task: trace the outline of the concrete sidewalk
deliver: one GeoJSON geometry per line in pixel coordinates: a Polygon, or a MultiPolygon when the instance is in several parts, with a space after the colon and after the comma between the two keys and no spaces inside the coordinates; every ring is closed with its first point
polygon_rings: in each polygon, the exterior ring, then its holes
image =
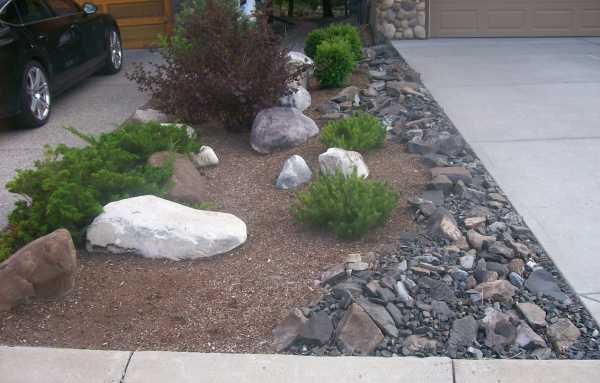
{"type": "Polygon", "coordinates": [[[398,41],[393,44],[410,65],[421,74],[425,84],[501,186],[576,292],[600,323],[600,196],[600,38],[558,38],[532,39],[514,38],[510,39],[436,39],[424,41],[398,41]]]}
{"type": "Polygon", "coordinates": [[[496,360],[472,361],[443,358],[425,358],[403,357],[387,358],[365,357],[312,357],[277,355],[180,353],[170,352],[145,352],[101,351],[20,347],[0,347],[0,381],[4,383],[220,383],[282,383],[331,382],[358,383],[372,382],[401,383],[480,383],[484,382],[561,383],[568,381],[580,383],[595,383],[600,372],[600,361],[530,361],[496,360]]]}

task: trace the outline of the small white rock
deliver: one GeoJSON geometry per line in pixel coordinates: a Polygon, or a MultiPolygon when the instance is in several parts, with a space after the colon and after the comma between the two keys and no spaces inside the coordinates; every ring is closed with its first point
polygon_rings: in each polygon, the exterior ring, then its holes
{"type": "Polygon", "coordinates": [[[276,183],[276,187],[280,189],[291,189],[296,188],[309,181],[312,177],[312,172],[302,157],[297,155],[293,155],[285,161],[282,170],[277,179],[276,183]]]}
{"type": "Polygon", "coordinates": [[[364,178],[368,177],[369,173],[368,167],[364,162],[361,154],[354,151],[349,151],[338,148],[329,148],[326,152],[319,155],[319,161],[321,173],[324,175],[334,175],[338,171],[347,176],[351,175],[355,169],[358,176],[364,178]]]}
{"type": "Polygon", "coordinates": [[[314,61],[306,55],[304,53],[296,51],[290,51],[287,56],[288,58],[288,62],[293,65],[309,65],[313,66],[314,65],[314,61]]]}
{"type": "Polygon", "coordinates": [[[213,149],[209,146],[201,146],[198,153],[194,154],[193,157],[194,162],[197,167],[204,167],[215,166],[219,164],[219,160],[216,154],[213,149]]]}

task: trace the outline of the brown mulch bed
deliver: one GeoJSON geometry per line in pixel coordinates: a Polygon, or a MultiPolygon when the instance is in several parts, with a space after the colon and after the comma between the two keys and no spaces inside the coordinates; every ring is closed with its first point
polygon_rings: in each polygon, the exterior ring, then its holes
{"type": "MultiPolygon", "coordinates": [[[[314,282],[324,267],[341,261],[348,253],[373,251],[380,245],[415,227],[405,201],[408,197],[419,194],[427,180],[426,173],[417,156],[408,154],[402,145],[387,142],[385,147],[364,155],[373,179],[387,180],[402,196],[400,205],[389,222],[360,241],[344,241],[294,222],[289,212],[296,193],[275,189],[274,182],[284,161],[292,154],[302,155],[315,172],[318,168],[318,155],[326,149],[316,137],[304,146],[266,156],[258,155],[250,148],[247,134],[234,135],[205,125],[199,128],[203,141],[214,148],[220,159],[220,165],[204,172],[210,181],[210,200],[217,210],[235,214],[247,223],[249,236],[246,244],[230,253],[205,260],[177,262],[145,259],[140,257],[91,254],[80,250],[80,267],[76,288],[65,300],[56,302],[34,302],[0,314],[0,344],[15,345],[38,345],[76,348],[166,350],[214,352],[270,352],[271,329],[294,307],[305,304],[320,296],[314,282]]],[[[331,97],[339,90],[320,90],[312,89],[313,106],[331,97]]],[[[357,73],[352,81],[364,85],[365,77],[357,73]]]]}

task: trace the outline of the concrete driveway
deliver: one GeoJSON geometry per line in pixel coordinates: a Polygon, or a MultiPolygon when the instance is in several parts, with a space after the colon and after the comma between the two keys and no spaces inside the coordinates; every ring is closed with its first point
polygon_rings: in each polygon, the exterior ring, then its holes
{"type": "Polygon", "coordinates": [[[125,77],[125,73],[130,70],[133,62],[146,62],[159,60],[159,55],[148,50],[129,50],[124,52],[124,68],[119,74],[112,76],[95,75],[54,100],[53,114],[48,124],[38,129],[20,129],[6,121],[0,121],[0,228],[6,224],[8,215],[17,197],[6,190],[4,185],[14,176],[16,169],[29,167],[37,159],[42,158],[44,145],[55,145],[61,143],[80,146],[83,142],[62,128],[66,126],[70,126],[86,133],[97,134],[112,130],[134,112],[136,108],[147,102],[148,97],[139,93],[135,84],[128,81],[125,77]]]}
{"type": "Polygon", "coordinates": [[[412,67],[422,73],[424,82],[509,197],[569,282],[600,323],[600,38],[544,39],[438,39],[416,42],[394,42],[395,46],[412,67]]]}

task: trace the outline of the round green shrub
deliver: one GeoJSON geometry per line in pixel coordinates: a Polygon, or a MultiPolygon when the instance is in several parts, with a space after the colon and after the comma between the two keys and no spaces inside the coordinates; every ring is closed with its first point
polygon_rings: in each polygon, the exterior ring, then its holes
{"type": "Polygon", "coordinates": [[[321,130],[320,138],[322,143],[329,148],[339,148],[358,151],[368,150],[382,146],[385,139],[386,130],[377,118],[365,112],[359,112],[351,117],[330,122],[321,130]]]}
{"type": "Polygon", "coordinates": [[[315,77],[318,79],[321,86],[326,88],[331,87],[340,87],[344,84],[348,77],[352,72],[355,65],[355,61],[349,43],[344,39],[340,37],[324,41],[318,46],[315,61],[315,77]]]}
{"type": "Polygon", "coordinates": [[[353,174],[347,177],[339,172],[335,175],[321,176],[314,180],[307,191],[299,193],[297,201],[292,207],[292,214],[301,222],[314,226],[330,230],[341,238],[354,239],[362,237],[371,229],[384,224],[389,218],[397,205],[398,196],[387,184],[378,181],[368,180],[353,174]]]}
{"type": "Polygon", "coordinates": [[[309,33],[305,40],[304,53],[311,58],[315,59],[318,46],[324,41],[328,38],[328,34],[326,28],[320,28],[314,30],[309,33]]]}
{"type": "Polygon", "coordinates": [[[362,50],[363,46],[361,37],[358,29],[352,25],[347,23],[336,23],[330,25],[327,29],[328,38],[341,37],[347,40],[350,45],[351,50],[354,56],[355,60],[359,61],[362,57],[362,50]]]}
{"type": "Polygon", "coordinates": [[[358,29],[350,24],[346,23],[334,23],[327,27],[316,29],[310,32],[305,40],[305,45],[304,50],[306,55],[314,59],[316,58],[317,48],[323,41],[338,38],[343,38],[350,44],[350,48],[354,57],[358,62],[362,57],[362,41],[358,29]]]}

